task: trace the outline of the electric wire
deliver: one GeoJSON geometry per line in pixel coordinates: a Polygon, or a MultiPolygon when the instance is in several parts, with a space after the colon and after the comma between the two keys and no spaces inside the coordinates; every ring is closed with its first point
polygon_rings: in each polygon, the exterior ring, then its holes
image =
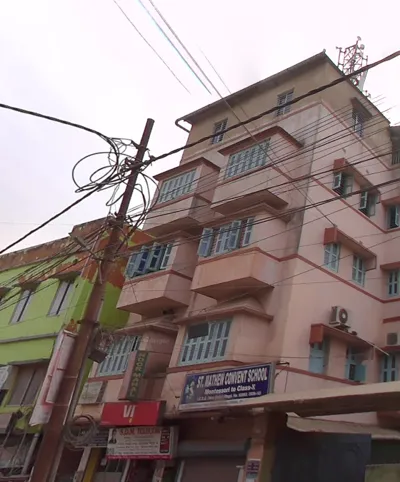
{"type": "MultiPolygon", "coordinates": [[[[337,142],[338,138],[336,138],[342,131],[339,132],[329,135],[319,140],[318,142],[326,141],[325,143],[318,145],[318,143],[313,143],[307,146],[305,149],[291,153],[275,160],[264,167],[275,167],[278,165],[291,159],[291,162],[287,162],[287,165],[296,162],[297,158],[311,151],[315,145],[319,149],[325,146],[337,142]]],[[[353,141],[346,145],[341,144],[337,149],[337,150],[346,148],[359,142],[359,139],[353,139],[353,141]]],[[[347,126],[342,130],[348,133],[344,137],[343,135],[339,138],[342,139],[348,136],[353,138],[354,134],[347,126]]],[[[241,182],[241,176],[237,176],[230,179],[230,184],[232,185],[237,182],[241,182]]],[[[202,177],[202,190],[206,191],[208,187],[212,187],[214,183],[204,184],[204,180],[202,177]]],[[[383,132],[386,128],[382,128],[369,134],[365,139],[381,132],[383,132]]],[[[300,166],[296,166],[293,170],[295,170],[299,167],[305,166],[311,163],[311,160],[306,160],[308,161],[300,166]]],[[[271,181],[282,176],[280,174],[270,179],[271,181]]],[[[156,200],[153,207],[158,204],[156,200]]],[[[165,213],[169,211],[164,209],[165,213]]],[[[375,124],[370,125],[372,128],[375,124]]],[[[219,172],[223,172],[224,168],[219,172]]],[[[381,120],[376,123],[379,124],[381,120]]],[[[206,175],[208,176],[212,177],[212,175],[206,175]]],[[[329,149],[325,149],[326,152],[329,149]]],[[[314,161],[318,159],[317,157],[314,161]]]]}
{"type": "MultiPolygon", "coordinates": [[[[268,187],[268,190],[273,192],[275,189],[276,195],[281,195],[290,192],[290,188],[286,190],[277,190],[277,188],[291,186],[293,182],[301,182],[314,179],[318,180],[319,179],[315,174],[317,173],[315,172],[307,176],[303,176],[295,180],[287,181],[277,184],[268,187]]],[[[177,214],[180,212],[184,212],[187,210],[183,208],[182,209],[173,211],[163,211],[162,213],[149,216],[147,220],[153,220],[158,217],[162,217],[166,214],[177,214]]],[[[236,199],[240,199],[243,198],[243,194],[250,188],[240,191],[237,195],[224,198],[219,201],[221,202],[232,201],[236,199]]],[[[377,156],[374,156],[351,163],[348,164],[350,168],[377,158],[381,156],[381,155],[377,156]]],[[[327,177],[324,175],[330,175],[334,173],[334,168],[330,168],[323,171],[318,171],[317,174],[323,174],[322,178],[327,177]]],[[[290,209],[280,213],[281,217],[285,217],[289,213],[291,212],[290,209]]],[[[252,186],[255,187],[261,186],[264,182],[252,186]]],[[[203,214],[199,209],[199,214],[203,214]]],[[[389,155],[392,151],[388,151],[389,155]]],[[[280,217],[278,213],[276,217],[280,217]]],[[[219,222],[221,219],[216,220],[219,222]]],[[[292,208],[293,210],[298,208],[292,208]]],[[[206,208],[203,209],[206,211],[206,208]]]]}
{"type": "MultiPolygon", "coordinates": [[[[221,134],[231,131],[255,121],[284,107],[298,103],[302,100],[326,90],[346,81],[351,79],[353,77],[370,70],[384,63],[392,60],[400,56],[400,50],[399,50],[375,62],[365,66],[347,75],[343,75],[339,78],[331,82],[311,90],[291,100],[280,106],[275,106],[252,117],[246,120],[228,127],[218,133],[221,134]]],[[[163,159],[172,155],[200,144],[213,138],[215,134],[211,134],[203,137],[196,141],[174,149],[153,158],[153,162],[163,159]]]]}
{"type": "Polygon", "coordinates": [[[145,11],[157,28],[179,56],[186,66],[190,69],[197,79],[210,95],[212,94],[211,92],[200,77],[197,74],[186,60],[179,50],[171,40],[166,33],[162,27],[157,21],[146,6],[142,1],[143,0],[138,0],[139,3],[145,11]]]}
{"type": "Polygon", "coordinates": [[[178,77],[173,70],[161,56],[157,51],[140,31],[138,28],[124,10],[116,0],[113,1],[122,14],[130,24],[134,28],[137,33],[146,44],[153,52],[169,71],[173,76],[186,91],[190,94],[190,92],[186,86],[182,82],[178,77]]]}
{"type": "MultiPolygon", "coordinates": [[[[35,276],[43,276],[42,268],[49,269],[49,265],[54,257],[54,256],[42,259],[39,263],[35,261],[26,269],[22,272],[17,274],[11,278],[8,278],[4,283],[0,284],[0,289],[3,288],[13,287],[14,283],[18,282],[18,280],[23,279],[29,274],[33,274],[35,276]]],[[[57,253],[55,263],[51,268],[56,267],[62,257],[61,264],[72,255],[79,252],[80,248],[78,244],[74,241],[72,241],[59,252],[57,253]]],[[[90,232],[84,239],[87,242],[100,233],[104,232],[104,228],[102,227],[90,232]]],[[[11,269],[19,268],[20,266],[13,265],[11,269]]],[[[14,255],[19,252],[13,252],[9,255],[14,255]]],[[[69,238],[63,238],[66,240],[69,238]]],[[[56,242],[61,240],[55,240],[56,242]]]]}

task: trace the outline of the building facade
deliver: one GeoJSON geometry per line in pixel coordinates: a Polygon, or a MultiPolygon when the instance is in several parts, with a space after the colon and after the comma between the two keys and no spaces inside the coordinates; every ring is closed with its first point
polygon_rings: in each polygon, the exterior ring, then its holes
{"type": "MultiPolygon", "coordinates": [[[[41,399],[44,382],[49,380],[49,363],[62,343],[62,337],[66,333],[71,344],[80,322],[83,318],[98,268],[97,262],[90,258],[91,254],[80,243],[100,256],[108,237],[108,228],[105,218],[75,226],[68,237],[0,256],[0,434],[1,439],[0,458],[0,478],[22,475],[28,476],[33,463],[43,427],[43,408],[47,399],[41,399]]],[[[104,329],[113,330],[125,325],[128,315],[115,308],[122,287],[125,258],[121,257],[116,265],[106,289],[104,302],[99,320],[104,329]]],[[[65,470],[75,472],[74,464],[79,464],[80,454],[71,452],[65,470]]],[[[138,239],[142,242],[149,237],[137,232],[131,242],[138,239]]]]}
{"type": "MultiPolygon", "coordinates": [[[[159,185],[143,231],[156,239],[135,247],[129,260],[117,308],[130,313],[128,324],[119,334],[114,346],[135,346],[124,352],[124,361],[115,372],[94,367],[89,381],[106,383],[105,395],[89,407],[81,403],[78,413],[89,413],[104,427],[112,426],[117,438],[128,427],[151,426],[156,431],[165,427],[180,434],[174,460],[165,464],[178,482],[268,480],[276,434],[287,425],[298,431],[369,433],[375,438],[399,438],[396,432],[387,433],[379,426],[396,427],[397,414],[355,409],[321,419],[266,415],[256,397],[290,397],[291,393],[344,390],[348,387],[398,380],[400,261],[398,251],[400,192],[398,182],[399,135],[379,109],[348,80],[289,105],[291,100],[338,79],[342,74],[324,52],[176,121],[191,125],[187,143],[179,166],[155,176],[159,185]],[[273,107],[277,109],[227,133],[223,130],[273,107]],[[131,410],[150,415],[150,405],[162,409],[147,420],[131,417],[131,410]],[[109,420],[113,409],[126,415],[123,421],[119,415],[109,420]],[[147,360],[137,367],[137,357],[147,360]]],[[[123,451],[121,442],[108,458],[103,446],[103,460],[135,460],[119,466],[115,480],[129,480],[128,470],[139,470],[141,460],[151,457],[155,460],[150,470],[157,476],[162,454],[140,454],[132,448],[123,451]]],[[[110,363],[116,363],[116,352],[110,351],[110,363]]],[[[87,473],[85,481],[96,480],[96,475],[87,473]]]]}

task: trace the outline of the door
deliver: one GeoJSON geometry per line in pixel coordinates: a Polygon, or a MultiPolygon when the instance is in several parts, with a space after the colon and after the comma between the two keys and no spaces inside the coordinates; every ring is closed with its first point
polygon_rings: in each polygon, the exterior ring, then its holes
{"type": "Polygon", "coordinates": [[[370,456],[371,439],[369,435],[332,434],[314,433],[299,433],[288,429],[277,442],[275,462],[273,469],[272,482],[364,482],[366,469],[370,456]]]}

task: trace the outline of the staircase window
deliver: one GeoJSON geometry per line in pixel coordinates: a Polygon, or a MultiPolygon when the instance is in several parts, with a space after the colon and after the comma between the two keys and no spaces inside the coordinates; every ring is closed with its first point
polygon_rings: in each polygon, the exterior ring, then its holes
{"type": "Polygon", "coordinates": [[[324,266],[329,269],[333,271],[337,272],[339,268],[340,250],[340,245],[336,243],[330,243],[325,246],[324,255],[324,266]]]}
{"type": "Polygon", "coordinates": [[[389,355],[383,355],[381,359],[381,382],[389,382],[398,380],[398,359],[396,355],[393,354],[389,355]]]}
{"type": "Polygon", "coordinates": [[[365,382],[366,376],[366,366],[362,364],[362,360],[359,353],[355,352],[353,348],[349,347],[346,352],[345,378],[352,381],[361,382],[365,382]]]}
{"type": "Polygon", "coordinates": [[[364,121],[364,117],[362,113],[355,109],[354,108],[352,113],[353,125],[353,129],[358,136],[363,137],[364,131],[364,126],[365,122],[364,121]]]}
{"type": "Polygon", "coordinates": [[[353,257],[352,280],[357,283],[363,286],[364,286],[365,282],[366,272],[366,268],[364,259],[358,256],[353,256],[353,257]]]}
{"type": "Polygon", "coordinates": [[[394,229],[400,227],[400,222],[399,218],[400,212],[400,206],[398,205],[393,205],[388,208],[388,229],[394,229]]]}
{"type": "Polygon", "coordinates": [[[309,371],[314,373],[325,374],[328,364],[329,352],[329,345],[328,340],[324,339],[323,342],[318,343],[314,343],[310,345],[309,371]]]}
{"type": "Polygon", "coordinates": [[[227,123],[227,119],[224,119],[224,120],[217,122],[214,124],[213,135],[214,135],[211,140],[211,144],[216,144],[222,142],[224,136],[224,132],[222,132],[226,129],[227,123]]]}
{"type": "Polygon", "coordinates": [[[359,211],[360,211],[364,214],[369,217],[375,216],[376,210],[377,196],[369,191],[365,191],[360,194],[360,200],[359,211]]]}
{"type": "Polygon", "coordinates": [[[283,105],[288,102],[292,101],[294,92],[293,88],[292,90],[283,93],[278,95],[277,102],[277,106],[280,108],[275,112],[277,112],[277,116],[280,116],[289,113],[291,109],[291,105],[283,105]]]}
{"type": "Polygon", "coordinates": [[[352,192],[353,184],[353,177],[343,172],[338,172],[334,174],[332,189],[340,196],[344,197],[352,192]]]}
{"type": "Polygon", "coordinates": [[[399,279],[400,271],[398,270],[393,270],[388,273],[388,295],[391,296],[395,296],[399,295],[399,279]]]}

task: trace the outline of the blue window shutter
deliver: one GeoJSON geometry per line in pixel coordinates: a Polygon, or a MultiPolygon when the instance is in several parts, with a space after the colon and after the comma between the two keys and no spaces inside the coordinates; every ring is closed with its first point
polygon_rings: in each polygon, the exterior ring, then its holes
{"type": "Polygon", "coordinates": [[[164,253],[163,251],[162,261],[160,265],[160,269],[164,269],[168,266],[173,246],[173,244],[168,244],[165,248],[164,253]]]}
{"type": "Polygon", "coordinates": [[[355,375],[354,380],[358,382],[365,382],[366,378],[366,366],[361,364],[357,364],[355,370],[355,375]]]}
{"type": "Polygon", "coordinates": [[[347,356],[346,360],[345,369],[345,377],[346,379],[350,379],[350,360],[347,356]]]}
{"type": "Polygon", "coordinates": [[[213,243],[213,233],[214,235],[213,229],[209,228],[205,228],[203,231],[198,250],[198,255],[202,257],[206,257],[210,255],[211,254],[211,250],[213,243]]]}
{"type": "Polygon", "coordinates": [[[158,271],[162,260],[162,256],[163,252],[162,249],[162,245],[158,244],[159,243],[154,243],[151,248],[146,262],[145,269],[146,272],[153,272],[158,271]]]}
{"type": "Polygon", "coordinates": [[[325,355],[324,344],[313,343],[310,347],[309,370],[310,372],[323,374],[324,370],[325,360],[325,355]]]}
{"type": "Polygon", "coordinates": [[[140,253],[133,253],[130,258],[128,262],[128,264],[125,271],[125,276],[129,278],[130,278],[134,277],[137,261],[139,254],[140,253]]]}
{"type": "Polygon", "coordinates": [[[236,249],[239,247],[241,230],[241,226],[242,222],[240,221],[233,221],[231,225],[231,228],[228,235],[227,248],[230,249],[236,249]]]}

